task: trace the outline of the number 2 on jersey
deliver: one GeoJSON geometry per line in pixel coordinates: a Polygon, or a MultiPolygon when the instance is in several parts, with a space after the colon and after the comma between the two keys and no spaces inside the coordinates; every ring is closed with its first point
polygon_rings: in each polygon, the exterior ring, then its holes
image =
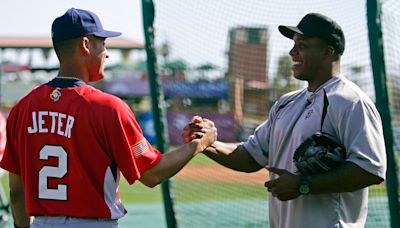
{"type": "Polygon", "coordinates": [[[39,154],[41,160],[47,160],[51,157],[58,157],[58,166],[43,166],[39,172],[38,198],[42,199],[63,200],[67,200],[67,185],[63,184],[58,184],[56,188],[52,189],[48,187],[48,178],[62,178],[66,175],[67,171],[67,154],[63,147],[57,146],[46,145],[41,149],[39,154]]]}

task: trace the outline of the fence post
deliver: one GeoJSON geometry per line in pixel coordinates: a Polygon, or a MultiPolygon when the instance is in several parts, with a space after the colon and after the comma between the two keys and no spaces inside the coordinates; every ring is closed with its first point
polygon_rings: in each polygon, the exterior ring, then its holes
{"type": "MultiPolygon", "coordinates": [[[[156,136],[156,141],[157,149],[162,153],[166,152],[166,147],[167,136],[165,128],[165,112],[164,97],[162,88],[160,87],[159,76],[156,70],[157,69],[155,49],[154,38],[154,29],[153,25],[154,19],[154,5],[152,0],[142,0],[142,8],[145,42],[145,47],[147,55],[147,67],[149,78],[150,89],[152,104],[153,119],[156,136]]],[[[173,202],[170,191],[171,181],[167,180],[162,183],[162,191],[167,224],[167,228],[176,228],[177,226],[173,206],[173,202]]]]}
{"type": "Polygon", "coordinates": [[[391,227],[396,228],[400,227],[399,217],[400,218],[398,187],[397,166],[394,154],[393,146],[393,135],[389,102],[386,81],[386,75],[381,25],[381,6],[379,0],[367,0],[367,14],[370,50],[371,61],[373,74],[377,108],[382,118],[385,139],[387,159],[387,178],[386,182],[388,195],[390,214],[391,227]]]}

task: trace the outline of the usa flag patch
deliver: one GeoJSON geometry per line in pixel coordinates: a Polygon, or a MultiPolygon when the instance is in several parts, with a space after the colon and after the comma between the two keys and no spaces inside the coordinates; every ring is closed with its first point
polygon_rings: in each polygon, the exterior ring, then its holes
{"type": "Polygon", "coordinates": [[[147,141],[144,139],[143,138],[140,142],[135,145],[132,145],[131,147],[131,151],[134,155],[135,158],[141,157],[142,156],[149,151],[149,146],[148,148],[147,141]]]}

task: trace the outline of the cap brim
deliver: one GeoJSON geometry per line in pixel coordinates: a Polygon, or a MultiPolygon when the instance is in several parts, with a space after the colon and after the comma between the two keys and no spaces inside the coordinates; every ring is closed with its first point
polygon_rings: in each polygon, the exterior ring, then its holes
{"type": "Polygon", "coordinates": [[[102,30],[104,31],[94,33],[92,34],[98,37],[107,38],[120,36],[122,34],[121,32],[117,32],[105,30],[102,30]]]}
{"type": "Polygon", "coordinates": [[[288,26],[280,25],[278,28],[281,34],[290,39],[293,39],[294,35],[294,33],[302,34],[304,33],[297,28],[298,27],[292,26],[288,26]]]}

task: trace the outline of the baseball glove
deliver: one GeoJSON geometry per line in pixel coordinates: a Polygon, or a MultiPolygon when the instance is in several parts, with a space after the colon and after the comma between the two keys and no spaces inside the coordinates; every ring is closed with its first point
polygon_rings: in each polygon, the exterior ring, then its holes
{"type": "Polygon", "coordinates": [[[321,132],[317,132],[310,137],[305,140],[295,151],[293,159],[296,166],[302,175],[306,176],[329,171],[335,168],[345,161],[346,156],[346,152],[344,148],[339,144],[333,140],[328,134],[321,132]]]}

